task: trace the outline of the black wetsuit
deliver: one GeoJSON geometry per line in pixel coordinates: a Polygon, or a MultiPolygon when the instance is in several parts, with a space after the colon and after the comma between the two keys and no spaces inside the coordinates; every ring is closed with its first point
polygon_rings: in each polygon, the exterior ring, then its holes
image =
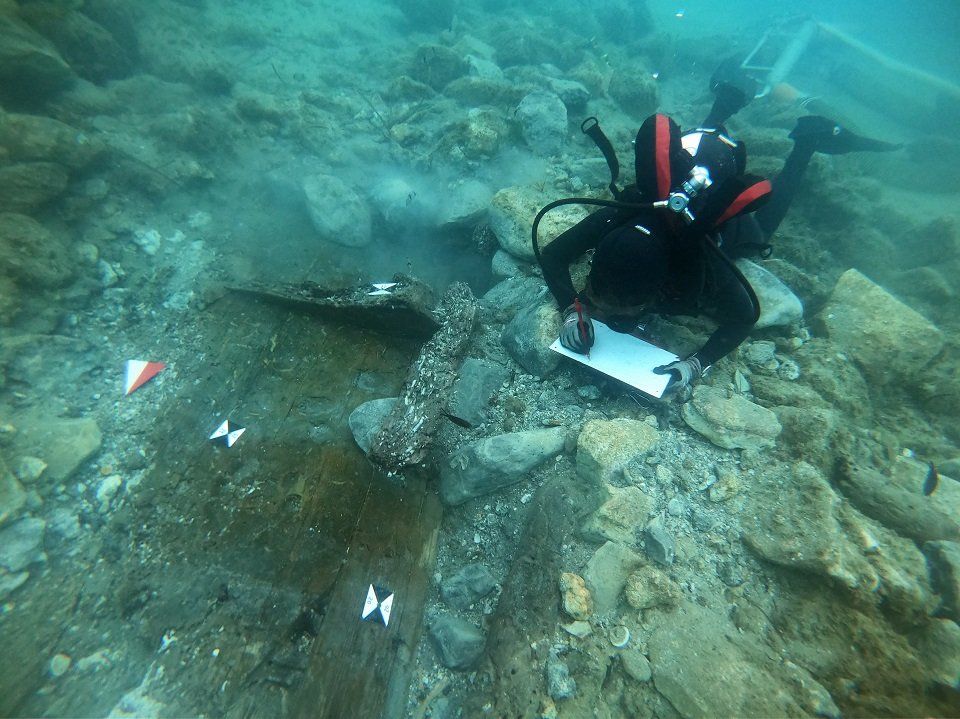
{"type": "MultiPolygon", "coordinates": [[[[664,226],[662,211],[653,215],[637,216],[635,211],[617,208],[602,208],[563,233],[541,251],[541,262],[545,280],[562,311],[578,297],[589,307],[590,298],[576,293],[568,267],[588,251],[597,247],[607,234],[627,231],[636,224],[661,228],[668,239],[669,269],[663,279],[658,297],[646,310],[665,315],[704,315],[717,322],[718,326],[703,347],[695,353],[703,367],[707,367],[733,350],[745,340],[756,321],[757,313],[751,294],[727,263],[714,252],[706,251],[702,241],[690,240],[664,226]]],[[[725,223],[710,237],[728,257],[735,258],[762,252],[787,212],[814,150],[810,143],[797,143],[777,177],[773,180],[770,201],[756,213],[737,216],[725,223]]],[[[637,188],[627,188],[624,199],[629,202],[639,202],[637,188]]]]}
{"type": "MultiPolygon", "coordinates": [[[[735,349],[748,335],[755,321],[755,309],[750,295],[740,280],[723,260],[711,252],[704,252],[702,244],[675,236],[668,244],[668,271],[662,282],[657,299],[647,308],[650,312],[666,315],[706,315],[720,325],[696,354],[705,368],[735,349]]],[[[603,207],[560,235],[541,251],[541,261],[545,280],[561,309],[569,306],[579,294],[573,287],[569,266],[588,251],[595,248],[608,233],[634,231],[634,225],[655,226],[663,223],[662,216],[636,215],[633,211],[603,207]]],[[[590,298],[583,295],[582,300],[589,306],[590,298]]]]}

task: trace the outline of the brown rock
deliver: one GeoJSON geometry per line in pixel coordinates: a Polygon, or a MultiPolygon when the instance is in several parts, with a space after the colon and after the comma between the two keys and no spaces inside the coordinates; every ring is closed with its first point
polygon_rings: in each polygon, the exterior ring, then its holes
{"type": "Polygon", "coordinates": [[[0,187],[4,188],[0,196],[0,212],[31,212],[62,193],[66,189],[69,177],[67,171],[62,165],[48,162],[30,162],[13,164],[0,169],[0,187]]]}
{"type": "Polygon", "coordinates": [[[574,573],[566,572],[561,574],[559,586],[561,593],[563,610],[575,620],[588,620],[593,611],[593,603],[592,598],[583,578],[574,573]]]}
{"type": "Polygon", "coordinates": [[[17,106],[36,105],[69,86],[76,78],[72,70],[49,42],[20,20],[10,15],[0,14],[0,100],[17,106]]]}
{"type": "Polygon", "coordinates": [[[63,286],[74,276],[70,255],[65,244],[36,221],[24,215],[12,213],[0,213],[0,274],[25,285],[38,285],[45,288],[63,286]]]}

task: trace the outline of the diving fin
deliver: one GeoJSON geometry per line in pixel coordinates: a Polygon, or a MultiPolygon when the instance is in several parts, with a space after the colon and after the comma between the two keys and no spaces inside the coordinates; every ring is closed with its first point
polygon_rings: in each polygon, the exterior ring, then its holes
{"type": "Polygon", "coordinates": [[[811,143],[814,151],[835,155],[861,151],[886,152],[901,149],[903,144],[891,143],[858,135],[823,116],[812,115],[799,118],[795,127],[789,136],[797,143],[811,143]]]}

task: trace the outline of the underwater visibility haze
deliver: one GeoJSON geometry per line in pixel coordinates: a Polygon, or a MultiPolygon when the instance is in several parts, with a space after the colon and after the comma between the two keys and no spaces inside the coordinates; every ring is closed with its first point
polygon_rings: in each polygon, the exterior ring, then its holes
{"type": "Polygon", "coordinates": [[[516,718],[883,717],[960,715],[960,59],[960,5],[947,1],[881,2],[397,0],[0,0],[0,717],[257,717],[516,718]]]}

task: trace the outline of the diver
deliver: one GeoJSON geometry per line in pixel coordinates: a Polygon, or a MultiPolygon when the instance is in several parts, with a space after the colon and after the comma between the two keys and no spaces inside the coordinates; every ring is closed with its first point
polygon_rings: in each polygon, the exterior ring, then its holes
{"type": "Polygon", "coordinates": [[[612,177],[610,188],[617,201],[587,203],[605,205],[557,237],[541,253],[536,240],[537,223],[544,213],[558,204],[577,203],[585,198],[564,199],[544,207],[534,224],[534,250],[543,270],[544,278],[563,315],[560,343],[569,350],[586,355],[594,343],[593,316],[617,332],[632,333],[649,313],[665,315],[705,315],[718,325],[703,346],[688,357],[654,369],[655,373],[671,375],[668,391],[692,385],[712,364],[742,344],[759,317],[760,309],[755,293],[731,258],[770,254],[770,240],[785,215],[814,153],[841,154],[859,150],[890,151],[900,146],[862,137],[821,116],[801,116],[791,134],[794,147],[773,182],[747,174],[745,146],[729,137],[723,123],[756,95],[756,83],[728,62],[710,79],[715,101],[702,127],[684,133],[672,119],[659,113],[646,119],[637,134],[635,149],[636,184],[618,190],[619,165],[610,143],[592,117],[585,122],[582,130],[591,136],[607,158],[612,177]],[[589,251],[593,250],[590,270],[583,291],[575,290],[568,267],[589,251]]]}

